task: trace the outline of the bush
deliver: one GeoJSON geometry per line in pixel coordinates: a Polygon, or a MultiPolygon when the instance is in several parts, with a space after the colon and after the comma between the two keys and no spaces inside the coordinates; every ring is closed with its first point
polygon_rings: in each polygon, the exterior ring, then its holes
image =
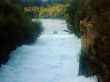
{"type": "Polygon", "coordinates": [[[80,37],[80,33],[79,22],[78,18],[79,16],[80,15],[76,14],[79,8],[79,2],[80,4],[79,0],[74,0],[72,4],[71,2],[71,6],[69,7],[67,12],[68,12],[67,22],[68,24],[68,29],[69,29],[71,33],[73,33],[78,37],[80,37]]]}
{"type": "Polygon", "coordinates": [[[0,47],[1,45],[0,50],[0,64],[4,63],[8,60],[8,56],[11,50],[15,49],[18,45],[19,46],[24,43],[30,43],[33,39],[34,41],[34,38],[39,36],[42,30],[41,26],[40,25],[36,23],[36,24],[32,22],[29,18],[27,18],[23,12],[23,8],[22,8],[18,5],[13,3],[12,1],[8,0],[1,0],[0,5],[1,10],[0,13],[0,47]]]}
{"type": "Polygon", "coordinates": [[[35,15],[36,16],[40,18],[65,18],[67,14],[66,12],[68,7],[71,5],[68,4],[53,4],[55,5],[51,5],[47,7],[25,7],[24,9],[26,14],[29,15],[30,15],[30,13],[35,15]]]}
{"type": "MultiPolygon", "coordinates": [[[[95,22],[91,23],[93,26],[94,27],[90,30],[95,32],[93,33],[95,34],[91,33],[92,34],[94,38],[93,42],[91,46],[88,47],[91,49],[87,49],[87,51],[83,49],[82,48],[83,52],[82,54],[81,52],[80,61],[81,70],[80,68],[81,73],[79,74],[83,75],[87,76],[87,77],[95,75],[101,80],[104,82],[109,82],[110,80],[110,62],[109,63],[110,57],[110,50],[109,52],[110,46],[110,4],[110,0],[94,0],[96,1],[90,0],[79,0],[79,3],[78,0],[72,4],[76,3],[75,4],[77,5],[73,5],[70,7],[69,16],[69,22],[73,27],[73,32],[75,31],[76,33],[75,33],[77,36],[77,32],[78,34],[80,34],[80,28],[84,28],[82,27],[80,27],[80,20],[84,20],[91,21],[93,20],[95,22]],[[77,28],[75,27],[73,26],[77,26],[77,28]],[[77,31],[76,30],[78,30],[78,32],[77,31]],[[91,59],[92,57],[92,61],[91,59]]],[[[87,31],[87,28],[89,28],[89,27],[85,27],[84,32],[85,32],[83,36],[81,33],[81,35],[86,42],[92,38],[91,36],[87,37],[88,36],[87,33],[91,31],[87,31]]],[[[88,46],[89,44],[85,43],[87,44],[81,44],[84,46],[88,46]]]]}

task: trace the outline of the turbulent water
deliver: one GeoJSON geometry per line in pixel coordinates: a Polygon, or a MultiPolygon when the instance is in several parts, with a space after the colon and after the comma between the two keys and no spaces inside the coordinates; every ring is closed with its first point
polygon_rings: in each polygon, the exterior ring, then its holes
{"type": "MultiPolygon", "coordinates": [[[[65,31],[66,29],[67,31],[67,26],[65,21],[60,19],[42,19],[41,21],[43,24],[44,29],[45,27],[44,33],[40,36],[36,42],[30,45],[24,45],[20,47],[19,47],[11,53],[10,59],[8,63],[6,65],[2,65],[1,69],[0,70],[0,82],[95,82],[95,80],[89,78],[79,77],[78,76],[78,72],[79,64],[78,59],[81,47],[80,43],[80,39],[79,39],[75,36],[65,31]]],[[[35,20],[34,21],[35,23],[35,20]]]]}

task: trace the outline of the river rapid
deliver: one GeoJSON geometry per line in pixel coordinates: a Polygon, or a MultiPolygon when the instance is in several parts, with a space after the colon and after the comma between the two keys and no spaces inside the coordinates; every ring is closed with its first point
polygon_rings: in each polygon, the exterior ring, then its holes
{"type": "MultiPolygon", "coordinates": [[[[67,30],[67,25],[65,20],[61,19],[41,19],[44,29],[44,31],[40,37],[34,43],[30,45],[23,45],[20,47],[19,47],[10,54],[10,59],[6,65],[2,65],[1,69],[0,70],[0,82],[96,82],[95,79],[91,78],[86,78],[82,76],[79,77],[78,75],[79,63],[78,61],[79,55],[81,48],[81,43],[80,39],[75,36],[74,34],[70,34],[64,30],[67,30]]],[[[33,21],[35,22],[36,20],[34,19],[33,21]]]]}

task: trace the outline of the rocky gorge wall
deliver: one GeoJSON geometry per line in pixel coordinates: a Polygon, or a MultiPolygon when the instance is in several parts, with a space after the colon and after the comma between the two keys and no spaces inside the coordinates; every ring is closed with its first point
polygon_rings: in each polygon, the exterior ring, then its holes
{"type": "MultiPolygon", "coordinates": [[[[79,0],[77,1],[72,3],[70,8],[69,15],[68,20],[69,18],[69,22],[72,26],[71,29],[74,31],[72,31],[76,36],[80,35],[79,38],[81,38],[81,45],[82,45],[80,57],[79,61],[80,63],[79,71],[79,75],[83,75],[87,77],[93,76],[97,76],[98,80],[98,82],[110,82],[110,61],[109,63],[110,59],[110,0],[94,0],[96,1],[90,0],[79,0]]],[[[69,28],[71,27],[67,27],[69,28]]]]}
{"type": "Polygon", "coordinates": [[[109,24],[106,23],[109,22],[107,17],[103,16],[105,17],[99,16],[99,18],[95,20],[93,19],[89,20],[85,19],[80,21],[80,25],[81,37],[82,52],[80,53],[82,53],[80,57],[80,66],[79,75],[83,75],[87,76],[87,77],[96,75],[98,79],[98,82],[110,82],[110,61],[109,63],[110,57],[110,29],[109,24]],[[105,21],[100,18],[104,18],[106,19],[105,21]],[[101,25],[98,25],[99,24],[101,25]]]}

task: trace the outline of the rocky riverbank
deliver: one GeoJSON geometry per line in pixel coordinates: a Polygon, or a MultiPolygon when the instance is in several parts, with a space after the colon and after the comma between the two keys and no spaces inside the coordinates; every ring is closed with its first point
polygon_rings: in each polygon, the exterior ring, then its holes
{"type": "MultiPolygon", "coordinates": [[[[110,1],[108,0],[98,0],[94,1],[90,0],[79,0],[75,3],[77,3],[76,8],[76,10],[74,8],[72,9],[76,11],[75,14],[74,12],[75,16],[72,16],[76,19],[73,19],[76,23],[77,29],[81,28],[79,33],[81,38],[82,52],[81,50],[80,60],[80,64],[79,75],[85,75],[87,77],[94,76],[96,75],[98,79],[98,82],[109,82],[110,80],[110,62],[109,63],[110,57],[110,24],[110,1]]],[[[70,14],[70,17],[73,17],[71,16],[70,14]]],[[[72,18],[70,19],[72,20],[72,18]]]]}
{"type": "Polygon", "coordinates": [[[30,42],[34,41],[35,38],[39,36],[42,30],[41,25],[36,22],[37,23],[33,23],[31,19],[27,18],[25,14],[23,12],[23,8],[21,8],[21,6],[13,2],[13,0],[1,0],[0,5],[1,10],[0,11],[0,65],[7,62],[8,61],[10,52],[14,49],[16,49],[17,46],[20,46],[25,43],[32,43],[30,42]]]}

